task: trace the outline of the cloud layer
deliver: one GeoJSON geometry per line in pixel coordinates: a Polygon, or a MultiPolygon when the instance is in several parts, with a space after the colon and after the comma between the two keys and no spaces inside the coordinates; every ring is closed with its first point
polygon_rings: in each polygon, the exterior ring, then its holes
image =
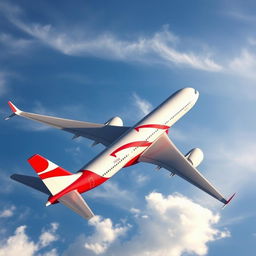
{"type": "Polygon", "coordinates": [[[131,232],[132,227],[127,224],[120,224],[114,226],[111,220],[98,217],[92,220],[91,224],[95,229],[94,233],[89,237],[80,238],[79,244],[77,241],[69,250],[68,253],[73,253],[77,255],[92,255],[105,253],[108,255],[121,255],[128,256],[132,255],[153,256],[179,256],[185,253],[194,253],[197,255],[204,255],[208,252],[207,244],[213,241],[231,236],[228,230],[220,230],[215,227],[220,220],[220,216],[201,206],[195,203],[182,195],[176,194],[165,196],[160,193],[152,192],[146,196],[146,205],[145,209],[134,209],[131,211],[134,216],[137,232],[132,234],[130,239],[123,242],[119,239],[127,234],[128,229],[131,232]],[[81,243],[86,246],[81,247],[81,243]]]}
{"type": "Polygon", "coordinates": [[[179,50],[179,46],[180,39],[170,31],[168,25],[165,25],[160,31],[156,32],[151,36],[140,36],[135,39],[125,40],[112,33],[106,32],[92,36],[85,32],[78,35],[71,31],[67,31],[59,29],[52,24],[47,24],[43,25],[38,23],[25,22],[20,16],[24,12],[19,8],[6,3],[1,5],[2,12],[6,15],[9,21],[18,28],[32,37],[31,41],[23,39],[14,39],[11,35],[5,34],[0,35],[0,40],[6,44],[6,40],[10,40],[10,46],[15,45],[16,48],[26,48],[34,39],[64,54],[72,56],[91,56],[106,59],[130,62],[141,62],[147,64],[157,63],[169,66],[187,67],[195,69],[210,71],[218,71],[222,70],[222,66],[218,64],[211,58],[212,53],[208,52],[201,54],[190,51],[179,50]]]}
{"type": "MultiPolygon", "coordinates": [[[[39,237],[38,241],[36,242],[32,241],[26,233],[26,226],[24,225],[20,226],[15,230],[14,234],[10,236],[6,239],[1,240],[0,243],[0,256],[11,256],[15,255],[24,256],[32,256],[39,252],[40,250],[45,248],[55,241],[58,240],[58,236],[56,235],[56,231],[58,227],[58,223],[51,223],[51,225],[50,229],[44,230],[39,237]]],[[[43,256],[54,256],[58,255],[56,249],[52,249],[48,251],[39,255],[43,256]]]]}

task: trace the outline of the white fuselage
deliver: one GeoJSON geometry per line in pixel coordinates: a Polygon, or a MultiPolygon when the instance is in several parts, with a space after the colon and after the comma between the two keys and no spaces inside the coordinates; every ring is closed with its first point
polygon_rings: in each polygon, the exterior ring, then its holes
{"type": "Polygon", "coordinates": [[[119,170],[128,165],[132,160],[137,158],[153,143],[165,132],[168,132],[168,128],[170,127],[193,107],[199,96],[199,92],[192,88],[186,88],[176,92],[176,93],[172,95],[158,107],[125,133],[122,137],[118,139],[80,170],[87,170],[107,179],[116,174],[119,170]]]}

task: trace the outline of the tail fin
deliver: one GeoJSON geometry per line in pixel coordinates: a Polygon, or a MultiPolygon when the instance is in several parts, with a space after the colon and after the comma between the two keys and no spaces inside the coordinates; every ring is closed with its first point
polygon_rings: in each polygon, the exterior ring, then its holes
{"type": "Polygon", "coordinates": [[[46,186],[48,188],[52,195],[54,195],[58,193],[71,184],[78,178],[79,178],[79,175],[73,174],[69,172],[55,164],[43,157],[38,154],[35,155],[28,159],[28,161],[32,167],[36,172],[46,186]]]}

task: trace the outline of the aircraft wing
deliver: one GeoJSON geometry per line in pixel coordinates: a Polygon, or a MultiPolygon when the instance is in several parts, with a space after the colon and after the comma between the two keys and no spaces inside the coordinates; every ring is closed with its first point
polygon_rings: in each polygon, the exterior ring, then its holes
{"type": "MultiPolygon", "coordinates": [[[[76,191],[72,191],[59,198],[58,201],[75,212],[81,216],[86,219],[89,219],[95,215],[93,213],[81,195],[76,191]]],[[[11,174],[11,179],[30,187],[48,195],[51,196],[51,193],[40,178],[32,176],[17,174],[13,174],[12,176],[11,174]]]]}
{"type": "Polygon", "coordinates": [[[140,162],[146,162],[151,163],[164,168],[181,177],[194,185],[226,205],[232,199],[234,195],[227,201],[208,180],[194,167],[190,163],[184,156],[176,147],[165,132],[161,137],[144,152],[139,159],[140,162]]]}
{"type": "Polygon", "coordinates": [[[84,218],[88,220],[94,216],[93,212],[91,210],[83,198],[80,193],[75,190],[72,191],[59,198],[58,201],[66,206],[84,218]]]}
{"type": "Polygon", "coordinates": [[[35,121],[40,122],[45,124],[74,134],[74,138],[81,136],[81,137],[85,137],[92,140],[96,143],[100,143],[106,146],[111,144],[118,138],[127,131],[131,127],[109,125],[93,123],[73,120],[49,116],[31,113],[22,111],[17,108],[13,103],[9,101],[8,103],[13,113],[13,114],[6,118],[6,120],[13,116],[18,115],[35,121]]]}

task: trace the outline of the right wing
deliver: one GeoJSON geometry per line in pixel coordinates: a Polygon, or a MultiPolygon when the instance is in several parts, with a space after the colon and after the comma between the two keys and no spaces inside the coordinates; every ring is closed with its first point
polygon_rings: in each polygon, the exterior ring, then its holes
{"type": "Polygon", "coordinates": [[[151,163],[164,168],[170,171],[174,174],[176,174],[210,195],[225,204],[228,204],[234,195],[229,199],[225,199],[209,181],[192,165],[176,147],[172,142],[165,132],[162,136],[143,153],[139,159],[140,162],[146,162],[151,163]]]}
{"type": "Polygon", "coordinates": [[[90,208],[85,201],[81,195],[75,190],[74,190],[70,192],[58,199],[58,201],[66,206],[84,218],[88,220],[94,216],[94,215],[90,208]]]}
{"type": "Polygon", "coordinates": [[[85,137],[92,140],[96,143],[100,143],[106,146],[111,144],[118,138],[126,132],[130,127],[109,125],[93,123],[73,120],[43,115],[26,112],[19,110],[13,103],[9,101],[8,103],[13,113],[13,114],[6,118],[6,120],[15,115],[21,116],[32,120],[37,121],[74,134],[74,137],[85,137]]]}

